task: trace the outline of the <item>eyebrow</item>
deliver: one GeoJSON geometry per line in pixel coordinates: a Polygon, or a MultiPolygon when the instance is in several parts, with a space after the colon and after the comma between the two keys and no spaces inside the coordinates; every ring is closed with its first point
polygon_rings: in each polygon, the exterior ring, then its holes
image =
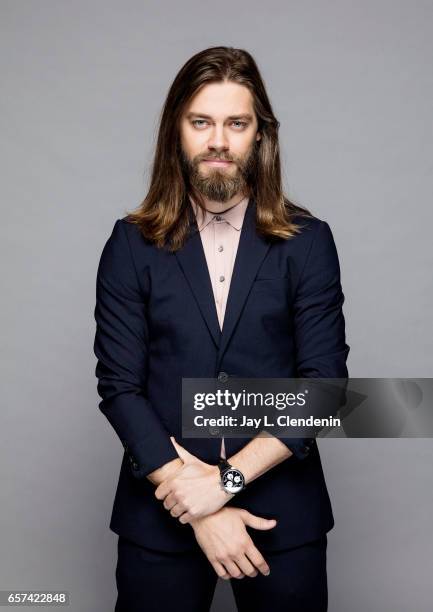
{"type": "MultiPolygon", "coordinates": [[[[230,120],[234,120],[245,119],[250,121],[254,120],[252,115],[248,113],[243,113],[245,114],[235,115],[231,115],[226,118],[230,120]]],[[[213,118],[209,115],[202,113],[194,112],[191,112],[187,113],[186,118],[189,119],[193,117],[199,117],[208,119],[212,119],[213,118]]]]}

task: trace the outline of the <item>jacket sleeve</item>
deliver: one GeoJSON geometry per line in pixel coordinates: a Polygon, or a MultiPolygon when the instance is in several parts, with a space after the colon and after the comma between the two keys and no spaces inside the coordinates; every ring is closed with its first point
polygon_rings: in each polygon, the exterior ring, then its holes
{"type": "Polygon", "coordinates": [[[146,396],[148,349],[148,328],[146,314],[146,301],[139,283],[124,222],[117,220],[110,236],[103,249],[98,268],[96,284],[96,304],[94,312],[96,323],[96,332],[94,342],[94,352],[98,360],[95,373],[98,380],[97,389],[102,400],[98,405],[120,439],[128,456],[133,476],[140,479],[178,456],[168,432],[146,396]]]}
{"type": "MultiPolygon", "coordinates": [[[[330,227],[325,221],[320,221],[316,230],[295,293],[293,307],[297,378],[348,378],[346,362],[350,349],[345,340],[345,321],[342,309],[344,299],[340,279],[340,269],[337,251],[330,227]]],[[[295,460],[301,460],[308,456],[312,446],[315,442],[315,438],[280,438],[294,454],[295,460]]],[[[334,400],[339,400],[337,395],[334,400]]]]}

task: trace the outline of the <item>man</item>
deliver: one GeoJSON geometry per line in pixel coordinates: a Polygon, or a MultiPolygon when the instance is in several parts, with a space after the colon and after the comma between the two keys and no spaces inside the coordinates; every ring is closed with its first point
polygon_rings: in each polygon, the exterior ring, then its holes
{"type": "Polygon", "coordinates": [[[125,448],[110,526],[118,535],[117,612],[172,610],[204,612],[210,608],[217,578],[230,579],[239,612],[322,611],[327,610],[326,534],[335,524],[315,439],[264,438],[222,439],[217,434],[209,439],[181,439],[181,378],[276,377],[347,378],[345,328],[338,256],[329,225],[288,200],[282,193],[277,122],[256,64],[247,51],[217,46],[196,54],[181,69],[170,88],[162,114],[149,192],[137,211],[117,221],[103,251],[98,269],[95,348],[100,406],[125,448]],[[227,485],[229,478],[239,483],[240,493],[227,485]]]}

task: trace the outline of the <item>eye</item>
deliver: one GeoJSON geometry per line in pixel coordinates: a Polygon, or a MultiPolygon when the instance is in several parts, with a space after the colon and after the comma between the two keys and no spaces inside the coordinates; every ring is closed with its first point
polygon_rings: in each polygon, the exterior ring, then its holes
{"type": "MultiPolygon", "coordinates": [[[[202,127],[203,125],[209,123],[205,120],[201,119],[196,119],[198,120],[194,120],[191,122],[193,126],[198,127],[202,127]]],[[[244,121],[238,120],[234,120],[233,122],[232,120],[232,124],[236,124],[236,128],[237,127],[242,129],[248,126],[248,123],[244,121]]]]}
{"type": "Polygon", "coordinates": [[[204,120],[200,120],[201,119],[197,120],[193,120],[192,123],[195,127],[196,125],[201,123],[202,124],[207,122],[204,120]]]}

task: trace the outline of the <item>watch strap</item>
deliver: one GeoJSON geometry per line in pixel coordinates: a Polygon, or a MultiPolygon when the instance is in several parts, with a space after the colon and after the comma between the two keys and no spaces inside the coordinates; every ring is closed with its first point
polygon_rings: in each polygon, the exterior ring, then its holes
{"type": "Polygon", "coordinates": [[[220,458],[218,465],[220,472],[221,477],[222,475],[227,469],[231,469],[232,467],[230,463],[225,459],[224,458],[220,458]]]}

